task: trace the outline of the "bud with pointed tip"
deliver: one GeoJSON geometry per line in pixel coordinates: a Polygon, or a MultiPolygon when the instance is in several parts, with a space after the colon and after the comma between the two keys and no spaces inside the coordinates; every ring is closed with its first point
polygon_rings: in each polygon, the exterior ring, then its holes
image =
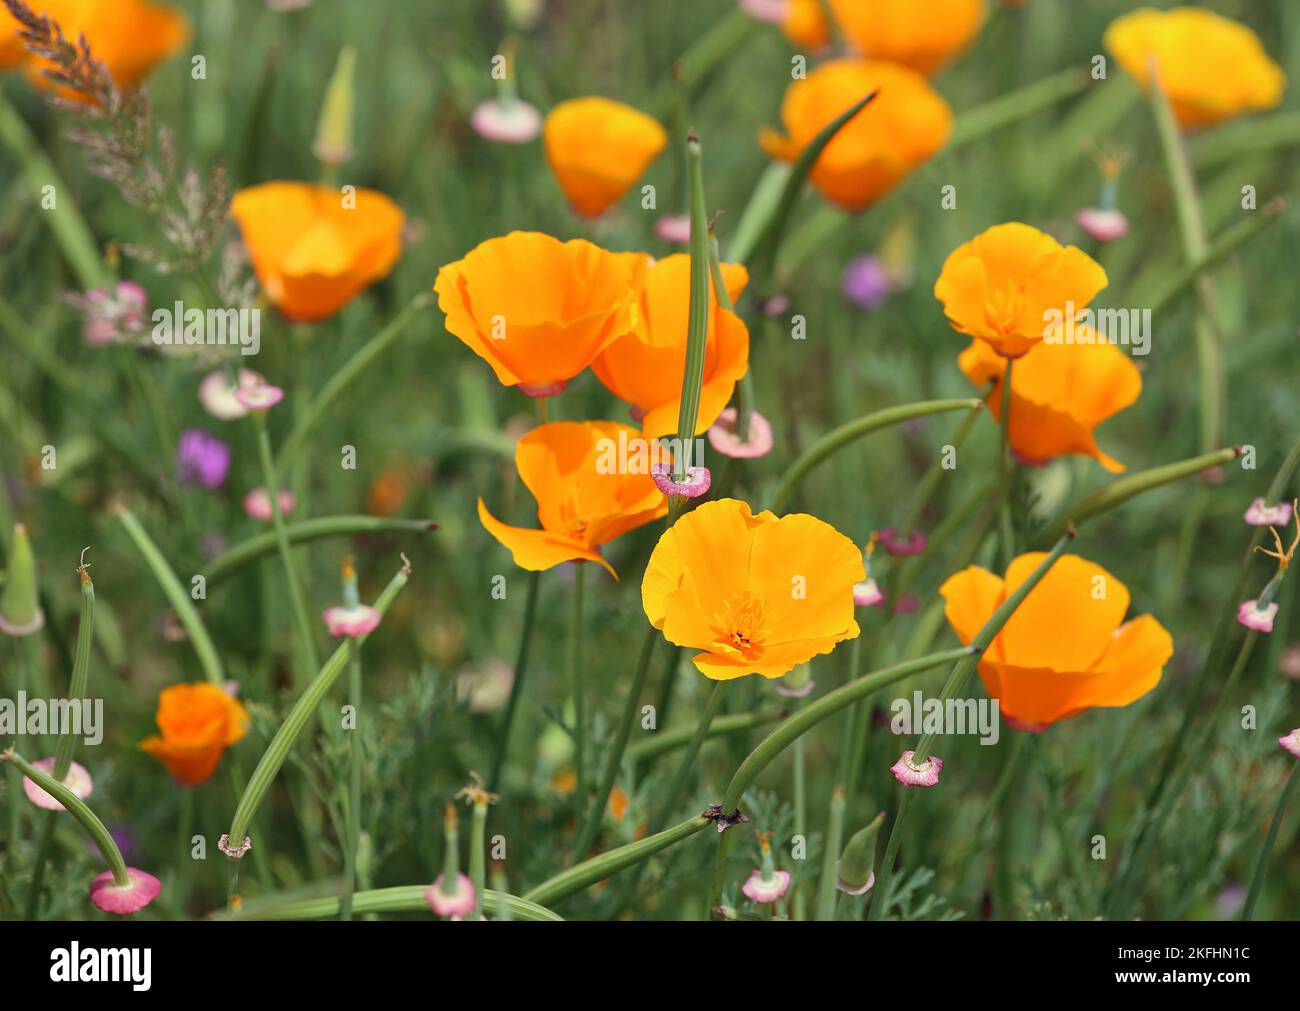
{"type": "Polygon", "coordinates": [[[3,594],[0,598],[0,630],[9,636],[20,637],[36,633],[44,626],[44,615],[39,605],[35,561],[25,526],[21,524],[15,524],[9,561],[3,594]]]}
{"type": "Polygon", "coordinates": [[[312,149],[317,158],[328,168],[337,167],[351,160],[354,153],[353,138],[354,73],[356,58],[355,50],[350,46],[344,46],[340,51],[334,72],[327,88],[312,149]]]}
{"type": "Polygon", "coordinates": [[[865,827],[853,835],[844,849],[837,864],[836,875],[836,885],[839,890],[851,895],[863,895],[873,887],[875,879],[873,872],[881,829],[886,814],[882,811],[865,827]]]}

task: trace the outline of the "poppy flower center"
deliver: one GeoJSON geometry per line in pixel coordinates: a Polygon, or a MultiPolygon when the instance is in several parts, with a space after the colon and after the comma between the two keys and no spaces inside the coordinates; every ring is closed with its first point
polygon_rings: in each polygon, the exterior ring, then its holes
{"type": "Polygon", "coordinates": [[[747,590],[729,595],[720,613],[715,613],[711,627],[716,636],[715,643],[724,652],[738,654],[746,659],[753,659],[761,654],[763,645],[771,634],[766,626],[763,601],[753,596],[747,590]]]}
{"type": "Polygon", "coordinates": [[[589,522],[580,515],[575,500],[569,499],[559,503],[559,520],[565,532],[577,537],[582,537],[586,532],[589,522]]]}
{"type": "Polygon", "coordinates": [[[1015,332],[1023,315],[1026,303],[1024,290],[1017,285],[997,289],[990,293],[985,304],[986,321],[991,330],[1001,335],[1008,335],[1015,332]]]}

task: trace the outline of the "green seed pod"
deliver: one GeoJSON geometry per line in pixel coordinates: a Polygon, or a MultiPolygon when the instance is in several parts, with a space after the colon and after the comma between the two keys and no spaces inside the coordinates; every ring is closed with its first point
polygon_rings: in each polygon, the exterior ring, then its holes
{"type": "Polygon", "coordinates": [[[874,885],[873,867],[875,863],[879,832],[885,818],[883,810],[865,827],[854,834],[843,851],[837,865],[837,888],[851,895],[862,895],[874,885]]]}
{"type": "Polygon", "coordinates": [[[29,635],[39,631],[44,625],[44,616],[39,606],[35,561],[25,527],[21,524],[15,524],[9,566],[7,571],[3,594],[0,598],[0,632],[17,637],[29,635]]]}

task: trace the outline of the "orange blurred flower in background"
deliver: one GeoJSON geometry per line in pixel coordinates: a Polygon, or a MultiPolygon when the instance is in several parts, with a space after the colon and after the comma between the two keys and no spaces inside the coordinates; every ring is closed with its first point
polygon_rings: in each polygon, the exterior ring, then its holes
{"type": "Polygon", "coordinates": [[[822,64],[804,79],[790,83],[780,108],[785,135],[767,127],[760,131],[760,143],[771,157],[793,163],[825,127],[871,92],[879,91],[877,97],[840,130],[818,159],[809,177],[826,199],[850,211],[860,211],[889,192],[912,171],[942,148],[951,133],[953,117],[950,107],[922,76],[902,66],[856,59],[839,59],[822,64]]]}
{"type": "Polygon", "coordinates": [[[954,250],[946,260],[933,290],[954,330],[987,342],[994,351],[1006,357],[1017,358],[1041,342],[1053,317],[1077,321],[1094,297],[1108,282],[1105,270],[1088,255],[1074,246],[1065,247],[1044,232],[1025,224],[1015,222],[994,226],[954,250]]]}
{"type": "Polygon", "coordinates": [[[617,574],[597,549],[620,535],[666,515],[668,502],[649,474],[649,449],[638,430],[613,422],[591,421],[583,422],[557,422],[538,426],[518,441],[515,456],[518,475],[537,501],[540,529],[514,527],[500,522],[489,512],[481,497],[478,501],[479,518],[489,533],[510,550],[517,565],[530,571],[544,570],[566,561],[584,560],[599,563],[617,579],[617,574]],[[632,455],[640,445],[645,451],[639,463],[632,455]]]}
{"type": "Polygon", "coordinates": [[[655,119],[625,104],[600,97],[586,97],[560,103],[551,110],[544,121],[543,134],[546,156],[560,186],[573,209],[585,217],[598,217],[616,203],[650,166],[667,144],[667,133],[655,119]]]}
{"type": "Polygon", "coordinates": [[[778,679],[797,666],[860,634],[854,618],[853,586],[865,578],[861,552],[851,540],[820,519],[801,513],[779,518],[768,510],[754,516],[746,503],[733,499],[711,501],[683,515],[662,535],[649,560],[642,585],[643,606],[651,623],[676,645],[701,650],[692,660],[704,675],[720,681],[755,673],[778,679]]]}
{"type": "MultiPolygon", "coordinates": [[[[1123,624],[1131,597],[1125,585],[1101,567],[1076,555],[1062,555],[1016,610],[980,660],[979,671],[990,696],[999,700],[1001,712],[1022,729],[1040,730],[1092,707],[1124,707],[1154,689],[1174,648],[1169,632],[1153,617],[1146,614],[1123,624]]],[[[961,642],[968,645],[992,614],[1028,577],[1047,555],[1038,552],[1021,555],[1010,563],[1005,580],[975,565],[950,577],[939,590],[945,601],[945,615],[961,642]]]]}
{"type": "Polygon", "coordinates": [[[795,47],[816,52],[830,45],[831,37],[823,6],[823,0],[788,0],[784,16],[780,24],[781,30],[795,47]]]}
{"type": "Polygon", "coordinates": [[[193,787],[202,784],[213,774],[225,750],[246,735],[250,717],[241,703],[223,688],[207,682],[170,686],[160,693],[156,721],[161,734],[141,741],[138,746],[162,763],[179,785],[193,787]]]}
{"type": "Polygon", "coordinates": [[[1103,43],[1124,69],[1145,89],[1149,85],[1152,60],[1157,65],[1160,81],[1180,125],[1188,129],[1208,126],[1252,111],[1275,107],[1280,103],[1286,80],[1284,72],[1268,55],[1257,35],[1249,27],[1200,7],[1181,7],[1163,11],[1143,7],[1113,21],[1105,33],[1103,43]]]}
{"type": "MultiPolygon", "coordinates": [[[[28,7],[58,24],[67,40],[75,45],[82,34],[86,37],[94,59],[104,64],[119,88],[130,88],[139,84],[157,65],[180,51],[189,39],[190,29],[187,21],[178,9],[142,0],[28,0],[28,7]]],[[[18,34],[19,24],[0,2],[0,69],[10,69],[21,65],[31,80],[41,88],[56,87],[42,72],[50,63],[27,52],[18,34]]]]}
{"type": "Polygon", "coordinates": [[[984,0],[927,0],[923,3],[912,0],[829,0],[831,9],[849,42],[869,58],[884,60],[904,65],[928,76],[970,45],[982,27],[985,11],[984,0]]]}
{"type": "Polygon", "coordinates": [[[255,271],[267,298],[291,321],[317,322],[339,311],[368,286],[388,274],[402,252],[403,211],[385,195],[372,190],[347,188],[343,190],[300,182],[272,182],[236,192],[230,210],[240,228],[255,271]]]}
{"type": "Polygon", "coordinates": [[[441,268],[434,284],[447,329],[491,365],[499,381],[533,395],[557,394],[566,382],[582,372],[605,347],[633,330],[637,317],[632,261],[579,238],[566,243],[542,233],[518,231],[483,242],[463,258],[441,268]]]}
{"type": "MultiPolygon", "coordinates": [[[[1075,329],[1075,344],[1041,342],[1016,361],[1012,380],[1009,442],[1015,455],[1025,464],[1041,464],[1064,455],[1081,454],[1091,456],[1110,472],[1123,472],[1124,465],[1098,449],[1093,430],[1107,419],[1137,401],[1143,387],[1140,372],[1126,353],[1088,327],[1080,326],[1075,329]]],[[[987,400],[994,419],[1001,421],[1001,385],[1008,361],[982,340],[976,339],[957,359],[962,372],[977,386],[995,383],[987,400]]]]}
{"type": "MultiPolygon", "coordinates": [[[[690,282],[690,256],[678,253],[656,262],[644,253],[623,254],[631,266],[639,292],[636,329],[607,347],[593,363],[593,370],[604,385],[619,398],[632,404],[641,415],[644,435],[653,439],[677,433],[688,330],[690,282]]],[[[728,403],[740,378],[748,368],[749,330],[737,315],[721,307],[710,285],[711,310],[699,412],[694,435],[707,431],[728,403]]],[[[724,281],[733,304],[748,282],[748,271],[741,265],[721,264],[724,281]]]]}

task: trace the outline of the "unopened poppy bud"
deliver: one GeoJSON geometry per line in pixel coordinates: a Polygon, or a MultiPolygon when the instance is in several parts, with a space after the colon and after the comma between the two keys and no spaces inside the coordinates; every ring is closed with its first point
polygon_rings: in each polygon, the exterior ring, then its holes
{"type": "Polygon", "coordinates": [[[875,878],[873,873],[880,830],[886,814],[882,811],[866,826],[853,835],[844,849],[837,864],[836,885],[839,890],[851,895],[863,895],[873,887],[875,878]]]}
{"type": "Polygon", "coordinates": [[[3,594],[0,598],[0,631],[15,637],[27,636],[39,631],[44,625],[44,615],[39,605],[35,561],[25,526],[21,524],[15,524],[9,562],[3,594]]]}
{"type": "Polygon", "coordinates": [[[333,168],[345,163],[353,158],[353,123],[355,50],[350,46],[344,46],[340,51],[334,72],[328,85],[312,147],[313,153],[326,167],[333,168]]]}

